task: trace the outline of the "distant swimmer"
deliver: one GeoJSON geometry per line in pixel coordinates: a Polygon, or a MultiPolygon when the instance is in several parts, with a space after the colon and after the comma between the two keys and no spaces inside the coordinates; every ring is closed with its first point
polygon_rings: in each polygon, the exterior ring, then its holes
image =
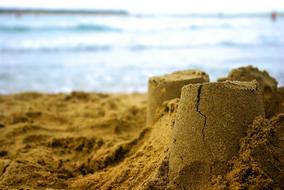
{"type": "Polygon", "coordinates": [[[219,14],[218,12],[218,17],[220,18],[224,18],[224,14],[220,12],[219,14]]]}
{"type": "Polygon", "coordinates": [[[277,18],[277,14],[274,10],[271,14],[271,18],[274,22],[277,18]]]}
{"type": "Polygon", "coordinates": [[[19,12],[16,12],[15,15],[18,19],[19,18],[23,15],[19,12]]]}

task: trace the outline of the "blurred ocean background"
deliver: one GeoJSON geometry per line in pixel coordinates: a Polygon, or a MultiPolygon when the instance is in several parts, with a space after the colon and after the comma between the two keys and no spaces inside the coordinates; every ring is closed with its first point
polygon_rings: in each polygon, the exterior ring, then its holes
{"type": "Polygon", "coordinates": [[[273,22],[269,15],[239,15],[224,17],[220,16],[192,15],[165,15],[161,14],[147,15],[87,15],[83,14],[65,15],[50,14],[42,15],[24,14],[20,15],[8,14],[0,14],[0,94],[28,91],[52,92],[69,92],[75,90],[109,92],[146,92],[148,76],[158,75],[182,69],[200,69],[209,73],[212,81],[220,77],[226,76],[229,70],[241,66],[252,65],[266,70],[279,81],[280,85],[284,85],[284,17],[279,17],[273,22]]]}

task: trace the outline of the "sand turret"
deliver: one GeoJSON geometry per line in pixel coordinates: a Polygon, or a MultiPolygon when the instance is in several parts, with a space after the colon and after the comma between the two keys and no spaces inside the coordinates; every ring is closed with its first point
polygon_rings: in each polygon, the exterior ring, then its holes
{"type": "Polygon", "coordinates": [[[265,109],[266,118],[267,117],[272,117],[274,114],[276,108],[277,90],[277,82],[274,78],[270,76],[268,72],[264,71],[260,71],[258,68],[250,66],[246,66],[248,67],[242,67],[235,69],[234,69],[229,73],[227,77],[221,78],[217,80],[219,81],[223,81],[227,80],[234,81],[249,81],[256,80],[259,84],[260,90],[263,91],[263,98],[265,109]]]}
{"type": "Polygon", "coordinates": [[[151,77],[148,82],[148,100],[147,121],[147,125],[151,125],[152,124],[158,119],[156,113],[157,109],[161,107],[164,101],[166,101],[175,98],[179,98],[181,93],[181,89],[184,85],[191,84],[207,82],[209,82],[209,78],[207,74],[205,72],[194,70],[187,70],[183,71],[180,71],[165,75],[151,77]]]}
{"type": "Polygon", "coordinates": [[[260,90],[256,81],[248,82],[227,82],[195,84],[190,84],[183,87],[171,139],[169,166],[169,176],[173,189],[205,189],[203,185],[207,183],[213,175],[223,174],[227,169],[227,161],[238,153],[239,143],[240,138],[244,136],[248,125],[252,123],[255,117],[260,115],[264,117],[264,108],[260,90]]]}

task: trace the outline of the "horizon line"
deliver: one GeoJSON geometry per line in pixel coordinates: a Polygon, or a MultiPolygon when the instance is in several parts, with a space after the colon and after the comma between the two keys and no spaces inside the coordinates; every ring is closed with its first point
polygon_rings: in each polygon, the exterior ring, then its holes
{"type": "Polygon", "coordinates": [[[203,13],[132,13],[129,11],[121,9],[81,9],[59,8],[4,8],[6,7],[2,8],[0,6],[0,14],[54,14],[84,14],[105,15],[121,15],[128,16],[126,15],[137,16],[153,16],[157,15],[172,16],[213,16],[224,17],[245,16],[269,16],[272,14],[277,14],[277,16],[284,16],[284,12],[271,11],[265,12],[251,12],[229,13],[225,12],[203,13]]]}
{"type": "Polygon", "coordinates": [[[94,10],[88,9],[72,9],[54,8],[0,8],[0,14],[105,14],[124,15],[128,15],[129,13],[128,11],[120,9],[92,9],[94,10]]]}

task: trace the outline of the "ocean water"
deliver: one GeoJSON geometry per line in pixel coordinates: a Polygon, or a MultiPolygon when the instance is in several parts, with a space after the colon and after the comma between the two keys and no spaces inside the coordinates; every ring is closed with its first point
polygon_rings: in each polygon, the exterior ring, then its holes
{"type": "Polygon", "coordinates": [[[227,74],[230,69],[246,65],[252,65],[268,71],[279,81],[279,85],[284,85],[284,18],[280,17],[275,21],[263,16],[241,16],[218,18],[220,17],[198,16],[148,15],[107,16],[85,15],[23,15],[19,16],[7,15],[0,15],[0,94],[13,93],[26,91],[55,92],[69,92],[75,90],[109,92],[145,92],[147,88],[147,80],[149,76],[157,75],[184,69],[200,69],[209,73],[212,81],[227,74]]]}

